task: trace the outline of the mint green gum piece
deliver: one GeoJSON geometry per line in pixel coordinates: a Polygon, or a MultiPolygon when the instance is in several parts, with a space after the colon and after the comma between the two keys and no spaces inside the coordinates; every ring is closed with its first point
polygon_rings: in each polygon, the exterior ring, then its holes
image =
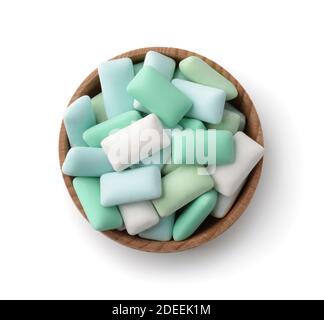
{"type": "Polygon", "coordinates": [[[153,200],[152,202],[158,213],[162,218],[170,215],[204,193],[212,189],[214,186],[213,180],[204,167],[185,165],[187,166],[182,166],[162,178],[162,196],[158,199],[153,200]]]}
{"type": "Polygon", "coordinates": [[[142,68],[144,64],[144,60],[143,62],[140,62],[133,65],[134,71],[135,76],[142,68]]]}
{"type": "Polygon", "coordinates": [[[127,92],[137,100],[148,110],[152,113],[155,113],[165,125],[174,128],[192,106],[192,101],[173,85],[166,78],[153,68],[149,66],[144,66],[130,83],[127,88],[127,92]]]}
{"type": "Polygon", "coordinates": [[[226,109],[233,112],[238,114],[240,117],[240,124],[238,130],[239,131],[244,131],[246,123],[246,118],[244,114],[236,108],[229,103],[227,102],[226,101],[225,108],[226,109]]]}
{"type": "Polygon", "coordinates": [[[209,164],[224,165],[229,164],[234,162],[235,158],[235,151],[233,135],[230,131],[220,130],[204,130],[204,154],[206,157],[206,159],[197,159],[197,138],[195,134],[193,136],[193,144],[191,144],[191,129],[185,129],[187,130],[180,131],[174,130],[172,137],[172,164],[195,164],[204,165],[209,164]],[[209,139],[214,137],[212,141],[216,141],[216,144],[210,148],[209,143],[209,139]],[[187,156],[187,152],[192,155],[189,159],[187,156]],[[215,156],[214,162],[211,157],[214,153],[215,156]],[[206,160],[203,164],[198,162],[202,160],[206,160]],[[192,160],[195,162],[193,163],[187,163],[192,160]],[[186,133],[190,134],[190,136],[186,137],[186,133]],[[211,156],[207,158],[208,154],[211,156]],[[187,147],[191,149],[187,150],[187,147]]]}
{"type": "Polygon", "coordinates": [[[225,130],[231,131],[233,135],[237,132],[239,131],[240,123],[241,125],[241,120],[240,116],[236,113],[227,109],[224,109],[223,117],[221,122],[218,124],[209,124],[205,123],[208,129],[225,130]]]}
{"type": "Polygon", "coordinates": [[[133,110],[121,114],[94,126],[90,128],[83,133],[83,140],[86,142],[88,146],[93,147],[101,147],[101,141],[107,137],[111,132],[113,130],[120,129],[125,127],[129,125],[134,121],[136,121],[142,118],[141,114],[137,110],[133,110]]]}
{"type": "Polygon", "coordinates": [[[180,126],[184,128],[182,129],[190,129],[195,130],[199,129],[206,130],[206,128],[202,121],[196,119],[188,118],[183,118],[179,123],[180,126]]]}
{"type": "MultiPolygon", "coordinates": [[[[150,66],[167,78],[170,82],[173,76],[176,64],[174,60],[174,59],[171,58],[158,52],[156,52],[151,50],[146,53],[144,61],[144,66],[150,66]]],[[[133,105],[136,110],[141,111],[146,113],[150,113],[146,108],[142,106],[140,102],[136,100],[134,100],[134,104],[133,105]]]]}
{"type": "Polygon", "coordinates": [[[144,231],[139,234],[140,237],[146,239],[160,241],[169,241],[172,239],[172,235],[175,217],[175,214],[173,214],[169,216],[161,219],[160,220],[158,224],[144,231]]]}
{"type": "Polygon", "coordinates": [[[107,120],[107,117],[104,104],[102,92],[93,97],[91,100],[92,107],[96,117],[96,121],[97,123],[98,124],[107,120]]]}
{"type": "Polygon", "coordinates": [[[177,219],[174,225],[173,232],[173,239],[176,241],[181,241],[186,239],[192,235],[198,228],[213,210],[216,206],[218,195],[214,188],[199,197],[189,204],[187,206],[177,219]]]}
{"type": "Polygon", "coordinates": [[[226,92],[226,100],[231,100],[237,97],[238,93],[236,87],[227,79],[215,70],[205,62],[201,59],[195,56],[191,56],[179,62],[179,67],[184,76],[190,80],[197,83],[221,89],[226,92]]]}
{"type": "Polygon", "coordinates": [[[88,219],[93,228],[99,231],[103,231],[115,229],[119,228],[123,226],[123,221],[121,215],[117,206],[109,207],[105,207],[101,206],[100,201],[100,182],[99,178],[77,177],[73,180],[73,186],[88,219]]]}

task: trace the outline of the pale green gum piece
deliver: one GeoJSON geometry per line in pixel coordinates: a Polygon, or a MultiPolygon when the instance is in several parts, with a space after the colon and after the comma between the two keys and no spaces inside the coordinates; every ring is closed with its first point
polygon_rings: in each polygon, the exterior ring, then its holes
{"type": "Polygon", "coordinates": [[[244,114],[236,108],[229,103],[227,102],[226,101],[225,108],[226,109],[233,112],[237,113],[240,117],[240,124],[238,130],[239,131],[244,131],[246,124],[246,118],[244,114]]]}
{"type": "Polygon", "coordinates": [[[181,71],[184,75],[186,77],[190,80],[197,83],[217,88],[224,90],[226,94],[226,100],[231,100],[237,97],[238,93],[236,87],[227,79],[215,70],[205,62],[201,59],[195,56],[191,56],[179,62],[179,67],[181,71]]]}
{"type": "Polygon", "coordinates": [[[239,131],[241,120],[240,116],[236,113],[227,109],[224,109],[223,117],[221,122],[218,124],[209,124],[205,123],[208,129],[225,130],[231,131],[233,135],[237,132],[239,131]]]}
{"type": "Polygon", "coordinates": [[[91,99],[91,101],[92,107],[96,117],[96,120],[97,124],[98,124],[107,120],[108,119],[106,113],[104,104],[103,97],[102,93],[99,93],[91,99]]]}
{"type": "Polygon", "coordinates": [[[180,164],[165,164],[162,169],[161,172],[163,176],[164,176],[179,168],[179,167],[183,165],[180,164]]]}
{"type": "Polygon", "coordinates": [[[178,168],[162,178],[162,197],[159,198],[152,201],[157,211],[161,217],[169,216],[193,200],[214,187],[214,183],[212,178],[209,175],[205,167],[186,165],[178,168]]]}

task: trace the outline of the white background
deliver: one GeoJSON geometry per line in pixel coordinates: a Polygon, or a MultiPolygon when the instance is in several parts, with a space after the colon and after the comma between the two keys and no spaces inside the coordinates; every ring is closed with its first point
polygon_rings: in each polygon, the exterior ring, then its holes
{"type": "Polygon", "coordinates": [[[11,1],[0,3],[0,84],[1,100],[0,248],[0,298],[84,298],[129,299],[180,298],[203,299],[324,298],[324,283],[323,136],[324,120],[323,97],[324,50],[323,39],[323,1],[250,1],[176,1],[172,0],[154,1],[11,1]],[[253,202],[241,219],[221,237],[197,249],[175,254],[154,254],[135,251],[117,244],[91,229],[75,208],[65,188],[59,169],[57,148],[60,123],[68,100],[79,84],[99,63],[124,51],[153,45],[178,47],[198,52],[217,62],[230,71],[250,93],[260,115],[266,140],[266,157],[263,176],[253,202]]]}

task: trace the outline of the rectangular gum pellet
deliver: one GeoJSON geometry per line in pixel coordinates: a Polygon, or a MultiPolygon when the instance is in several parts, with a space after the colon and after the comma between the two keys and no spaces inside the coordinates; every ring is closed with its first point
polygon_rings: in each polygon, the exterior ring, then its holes
{"type": "Polygon", "coordinates": [[[160,169],[156,166],[152,165],[123,171],[124,172],[115,172],[104,174],[101,178],[101,204],[106,207],[123,204],[144,201],[159,198],[161,195],[161,176],[160,169]]]}
{"type": "Polygon", "coordinates": [[[140,237],[146,239],[158,241],[170,241],[172,238],[172,234],[175,218],[175,213],[164,218],[160,219],[159,223],[156,225],[144,231],[139,234],[140,237]]]}
{"type": "Polygon", "coordinates": [[[204,193],[212,189],[214,185],[213,180],[209,175],[206,169],[207,168],[195,166],[188,165],[182,166],[162,178],[162,197],[152,201],[160,217],[165,217],[170,215],[204,193]]]}
{"type": "Polygon", "coordinates": [[[175,86],[192,100],[193,104],[192,108],[188,112],[186,116],[192,118],[215,124],[221,122],[223,114],[225,103],[226,95],[224,91],[220,89],[207,86],[199,84],[189,81],[179,79],[175,79],[171,81],[175,86]]]}
{"type": "Polygon", "coordinates": [[[190,56],[183,60],[179,63],[179,67],[184,76],[191,81],[205,85],[221,89],[225,91],[226,95],[226,100],[231,100],[237,97],[238,93],[236,87],[227,79],[210,66],[204,61],[198,57],[194,56],[190,56]]]}
{"type": "Polygon", "coordinates": [[[151,156],[160,150],[169,146],[171,141],[167,133],[163,130],[163,126],[157,116],[153,114],[152,113],[115,133],[110,135],[102,141],[101,145],[114,169],[114,170],[121,171],[151,156]],[[149,149],[145,143],[144,143],[150,133],[154,134],[149,141],[149,149]],[[116,148],[126,151],[123,157],[120,156],[121,153],[116,152],[116,148]],[[146,154],[143,150],[149,151],[146,154]],[[133,143],[135,140],[138,144],[133,143]]]}
{"type": "Polygon", "coordinates": [[[264,148],[245,134],[239,130],[234,136],[234,140],[236,147],[236,158],[234,163],[228,165],[218,166],[210,165],[207,169],[212,176],[214,180],[215,184],[215,189],[222,194],[228,197],[233,195],[237,190],[250,173],[252,170],[262,157],[264,152],[264,148]]]}
{"type": "Polygon", "coordinates": [[[225,108],[223,115],[222,121],[218,124],[206,124],[206,125],[208,129],[227,130],[231,131],[233,135],[237,132],[239,131],[241,120],[240,116],[236,113],[230,110],[226,109],[225,108]]]}
{"type": "Polygon", "coordinates": [[[189,110],[192,105],[192,101],[166,79],[166,78],[153,68],[149,66],[144,66],[130,83],[127,88],[128,93],[141,103],[143,106],[151,112],[156,114],[165,125],[173,129],[189,110]]]}
{"type": "Polygon", "coordinates": [[[100,80],[105,107],[108,118],[111,118],[125,112],[129,111],[133,109],[133,98],[127,93],[126,89],[128,85],[134,76],[134,70],[132,61],[128,58],[122,58],[120,59],[112,60],[102,63],[98,68],[98,72],[100,80]]]}
{"type": "Polygon", "coordinates": [[[66,175],[77,177],[99,177],[105,173],[112,172],[113,169],[102,148],[81,147],[72,147],[68,152],[64,161],[62,168],[62,172],[66,175]]]}
{"type": "MultiPolygon", "coordinates": [[[[152,67],[161,74],[166,77],[169,81],[172,79],[174,72],[176,63],[173,59],[169,57],[154,51],[148,51],[146,54],[144,62],[144,66],[150,66],[152,67]]],[[[134,108],[141,112],[150,113],[146,108],[142,106],[140,102],[136,100],[134,100],[134,105],[133,103],[134,108]]]]}
{"type": "Polygon", "coordinates": [[[104,231],[108,230],[117,229],[123,226],[123,221],[117,206],[113,206],[108,208],[103,207],[100,203],[100,183],[99,178],[78,177],[73,179],[73,186],[80,202],[87,217],[89,221],[93,228],[99,231],[104,231]]]}
{"type": "Polygon", "coordinates": [[[231,112],[237,113],[240,117],[240,124],[238,130],[239,131],[244,131],[246,123],[246,118],[244,114],[236,108],[229,103],[227,102],[225,105],[225,109],[228,110],[233,111],[231,112]]]}
{"type": "Polygon", "coordinates": [[[64,117],[64,123],[67,134],[71,147],[78,146],[87,146],[86,142],[83,139],[83,133],[89,128],[96,124],[96,120],[95,115],[92,108],[91,101],[90,97],[86,96],[82,96],[76,100],[69,106],[65,112],[64,117]]]}
{"type": "Polygon", "coordinates": [[[226,216],[229,211],[233,205],[245,183],[245,179],[244,181],[235,192],[233,195],[229,196],[225,196],[219,193],[218,199],[215,207],[211,214],[214,217],[220,219],[226,216]]]}
{"type": "Polygon", "coordinates": [[[233,136],[230,131],[209,129],[211,130],[204,130],[194,131],[190,129],[183,130],[174,130],[172,134],[172,164],[193,164],[206,165],[207,163],[211,164],[222,165],[232,163],[235,158],[235,149],[233,136]],[[198,149],[201,145],[202,149],[198,149]]]}
{"type": "Polygon", "coordinates": [[[213,210],[217,202],[218,196],[217,192],[213,189],[203,194],[190,203],[181,213],[178,217],[175,223],[173,230],[173,239],[176,241],[181,241],[186,239],[192,235],[213,210]]]}
{"type": "Polygon", "coordinates": [[[99,123],[103,122],[107,120],[107,117],[103,99],[103,97],[102,93],[99,93],[91,99],[91,101],[92,107],[96,117],[96,122],[99,123]]]}
{"type": "Polygon", "coordinates": [[[142,201],[144,202],[139,202],[127,204],[120,205],[119,208],[121,214],[127,231],[131,235],[135,235],[141,232],[150,228],[155,225],[159,222],[159,217],[154,207],[150,201],[142,201]]]}
{"type": "Polygon", "coordinates": [[[180,126],[184,128],[182,129],[190,129],[195,130],[199,129],[206,130],[206,128],[202,121],[196,119],[188,118],[183,118],[179,123],[180,126]]]}
{"type": "Polygon", "coordinates": [[[113,132],[113,130],[121,129],[129,125],[134,121],[136,121],[142,118],[141,114],[137,110],[133,110],[121,114],[111,119],[105,121],[90,128],[83,133],[83,138],[87,145],[91,147],[101,147],[101,142],[108,136],[113,132]]]}
{"type": "Polygon", "coordinates": [[[175,60],[167,56],[157,52],[153,51],[148,51],[146,54],[144,62],[144,66],[151,66],[170,81],[172,79],[175,69],[176,64],[175,60]]]}

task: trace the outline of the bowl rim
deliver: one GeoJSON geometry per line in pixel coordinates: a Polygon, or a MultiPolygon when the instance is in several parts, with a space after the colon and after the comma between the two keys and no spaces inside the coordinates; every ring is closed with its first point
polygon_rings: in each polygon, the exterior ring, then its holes
{"type": "MultiPolygon", "coordinates": [[[[255,192],[261,176],[263,164],[263,157],[249,175],[245,184],[228,214],[223,219],[218,219],[210,216],[196,232],[190,237],[183,241],[176,241],[172,240],[166,242],[143,239],[137,236],[128,235],[126,231],[113,230],[101,232],[106,236],[115,241],[121,244],[134,249],[150,252],[175,252],[190,249],[201,245],[219,236],[232,226],[244,212],[251,200],[255,192]]],[[[227,71],[222,67],[213,61],[201,55],[194,52],[182,49],[169,47],[147,47],[129,51],[116,56],[110,60],[128,57],[135,63],[143,61],[146,53],[151,50],[159,52],[173,58],[178,62],[183,59],[189,56],[195,56],[199,57],[220,73],[234,84],[238,91],[238,97],[230,101],[237,108],[244,113],[247,119],[247,135],[264,147],[264,141],[262,127],[255,106],[246,91],[236,79],[227,71]]],[[[84,95],[94,96],[101,91],[97,68],[94,71],[90,73],[77,89],[70,100],[68,106],[78,98],[84,95]]],[[[67,153],[70,148],[64,124],[62,120],[59,136],[59,158],[61,170],[67,153]]],[[[83,217],[87,219],[84,211],[73,187],[73,177],[67,176],[62,173],[65,185],[74,203],[83,217]]]]}

